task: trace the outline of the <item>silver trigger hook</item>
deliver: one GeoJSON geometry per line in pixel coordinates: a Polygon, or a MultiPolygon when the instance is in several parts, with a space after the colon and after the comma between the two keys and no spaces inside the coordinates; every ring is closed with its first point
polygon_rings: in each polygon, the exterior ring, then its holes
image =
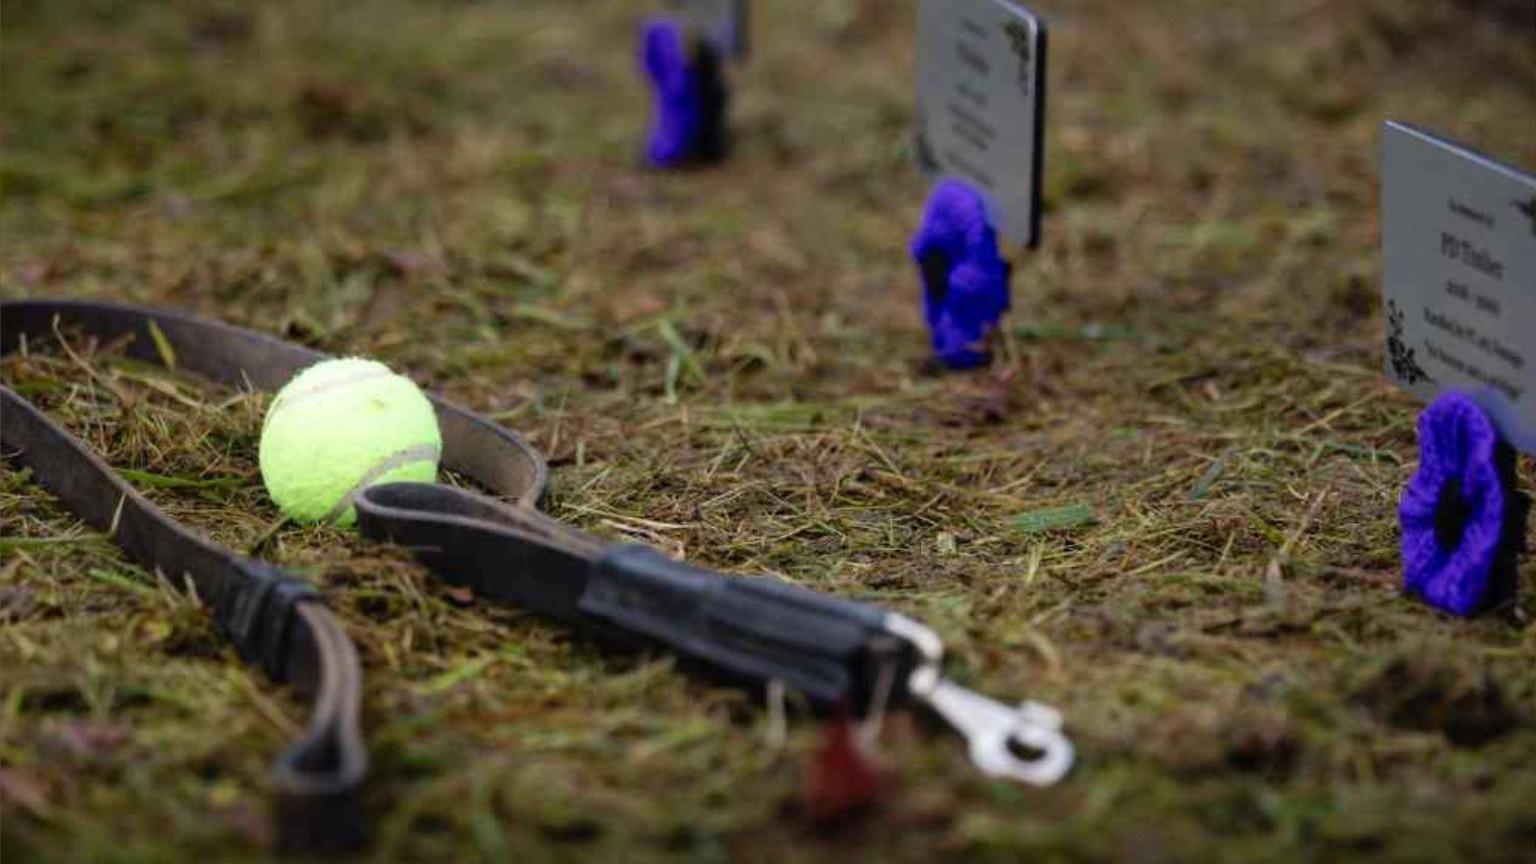
{"type": "Polygon", "coordinates": [[[990,776],[1007,778],[1038,786],[1055,784],[1069,771],[1074,760],[1074,749],[1060,730],[1060,713],[1042,704],[1027,701],[1014,709],[941,678],[926,695],[920,695],[934,710],[967,739],[971,759],[978,769],[990,776]]]}
{"type": "Polygon", "coordinates": [[[1075,758],[1075,748],[1062,732],[1062,714],[1047,705],[1026,701],[1014,709],[941,677],[942,643],[932,630],[903,616],[892,614],[886,620],[887,631],[914,644],[922,659],[909,678],[908,689],[912,696],[925,703],[967,740],[969,755],[974,765],[985,774],[1038,786],[1053,785],[1070,771],[1075,758]]]}

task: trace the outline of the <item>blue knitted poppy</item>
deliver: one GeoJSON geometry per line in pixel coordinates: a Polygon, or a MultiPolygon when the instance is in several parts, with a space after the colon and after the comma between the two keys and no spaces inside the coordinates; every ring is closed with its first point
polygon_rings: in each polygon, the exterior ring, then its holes
{"type": "Polygon", "coordinates": [[[717,58],[710,46],[699,44],[691,50],[684,26],[672,19],[658,18],[644,21],[640,46],[641,64],[653,90],[653,118],[645,157],[653,167],[670,168],[714,160],[723,155],[725,146],[724,115],[727,98],[717,58]]]}
{"type": "Polygon", "coordinates": [[[1439,609],[1467,617],[1499,598],[1508,580],[1498,571],[1512,568],[1523,525],[1513,525],[1512,518],[1523,520],[1522,498],[1513,489],[1513,453],[1503,446],[1489,417],[1470,397],[1453,391],[1443,394],[1424,410],[1418,421],[1421,456],[1419,467],[1404,489],[1399,504],[1405,588],[1439,609]]]}
{"type": "Polygon", "coordinates": [[[924,284],[924,312],[935,354],[952,368],[968,368],[987,363],[986,340],[1009,305],[1010,266],[1000,255],[995,232],[980,194],[960,180],[944,179],[936,186],[928,201],[921,225],[911,242],[910,251],[921,272],[924,284]]]}

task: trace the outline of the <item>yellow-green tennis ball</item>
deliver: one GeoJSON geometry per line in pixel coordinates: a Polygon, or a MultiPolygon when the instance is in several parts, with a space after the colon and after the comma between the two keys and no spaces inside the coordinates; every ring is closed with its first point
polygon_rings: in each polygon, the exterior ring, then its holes
{"type": "Polygon", "coordinates": [[[434,482],[443,443],[432,404],[413,382],[375,361],[356,358],[323,361],[300,372],[280,390],[266,413],[259,448],[260,471],[269,495],[283,512],[298,522],[327,521],[348,526],[355,521],[354,495],[369,485],[388,482],[434,482]]]}

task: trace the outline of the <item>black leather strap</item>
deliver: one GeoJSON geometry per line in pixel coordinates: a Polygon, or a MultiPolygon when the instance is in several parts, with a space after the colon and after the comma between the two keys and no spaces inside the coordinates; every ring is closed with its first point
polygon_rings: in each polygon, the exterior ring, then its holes
{"type": "Polygon", "coordinates": [[[628,647],[655,645],[679,656],[690,670],[763,693],[767,682],[778,680],[823,710],[843,706],[859,714],[879,699],[894,705],[906,698],[909,674],[920,659],[911,643],[890,633],[887,613],[879,608],[831,597],[768,578],[727,576],[670,559],[642,545],[609,545],[531,508],[513,506],[474,492],[445,485],[385,484],[367,488],[355,498],[359,528],[367,537],[406,546],[449,583],[470,588],[481,597],[515,604],[610,643],[628,647]]]}

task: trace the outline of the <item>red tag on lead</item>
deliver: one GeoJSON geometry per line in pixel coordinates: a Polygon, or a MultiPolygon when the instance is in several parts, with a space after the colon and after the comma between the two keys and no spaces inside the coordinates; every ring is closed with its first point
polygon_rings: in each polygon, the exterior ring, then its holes
{"type": "Polygon", "coordinates": [[[839,712],[825,727],[826,732],[823,744],[813,756],[805,776],[804,793],[807,809],[814,821],[823,824],[840,822],[867,811],[887,796],[895,774],[879,763],[859,740],[857,724],[848,717],[846,712],[839,712]]]}

